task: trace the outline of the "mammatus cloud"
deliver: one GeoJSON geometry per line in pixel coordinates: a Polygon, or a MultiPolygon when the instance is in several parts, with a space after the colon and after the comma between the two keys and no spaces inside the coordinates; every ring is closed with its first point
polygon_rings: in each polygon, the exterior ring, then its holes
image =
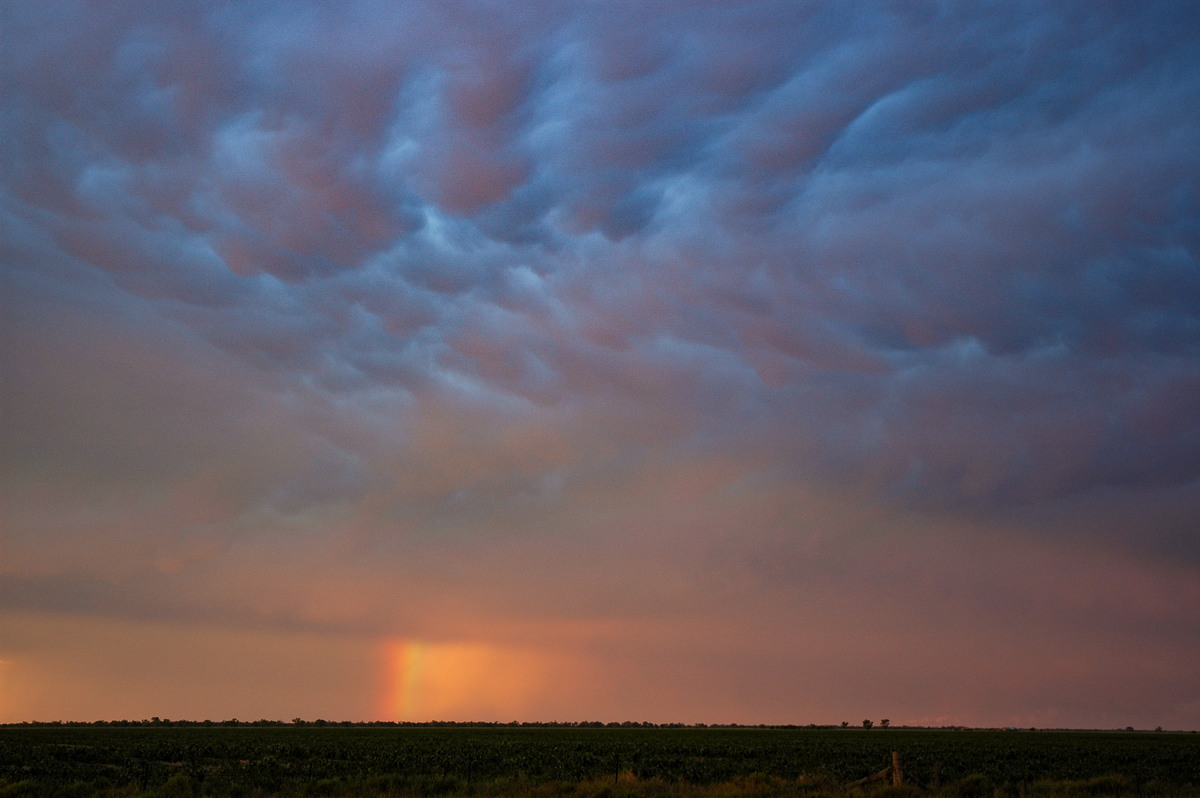
{"type": "MultiPolygon", "coordinates": [[[[521,662],[556,686],[516,707],[446,676],[431,707],[481,712],[703,720],[837,721],[894,700],[863,685],[899,679],[910,697],[891,718],[1030,725],[1196,724],[1196,513],[1200,492],[1200,304],[1196,24],[1186,3],[1125,10],[1072,2],[977,11],[916,4],[611,5],[355,4],[129,4],[116,11],[79,3],[18,4],[4,10],[5,94],[0,116],[3,339],[1,600],[13,640],[0,656],[21,674],[43,666],[73,699],[55,705],[0,695],[4,720],[32,713],[121,712],[88,698],[116,678],[56,667],[68,654],[28,630],[42,622],[165,642],[187,628],[277,657],[373,658],[372,669],[415,647],[454,672],[521,662]],[[316,638],[342,641],[318,657],[316,638]]],[[[414,705],[388,672],[367,691],[316,690],[327,717],[414,705]]],[[[153,715],[162,695],[112,688],[153,715]]],[[[260,708],[292,718],[282,691],[260,708]]],[[[213,701],[231,716],[246,692],[213,701]]]]}

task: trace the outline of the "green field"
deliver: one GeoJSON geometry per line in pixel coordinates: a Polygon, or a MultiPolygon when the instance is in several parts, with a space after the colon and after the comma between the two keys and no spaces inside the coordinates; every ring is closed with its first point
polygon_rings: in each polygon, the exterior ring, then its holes
{"type": "Polygon", "coordinates": [[[1165,733],[723,728],[335,727],[110,727],[0,727],[0,795],[246,795],[575,795],[677,795],[681,796],[794,795],[950,796],[957,798],[1132,795],[1200,797],[1200,735],[1165,733]],[[892,751],[899,751],[907,782],[902,788],[883,783],[847,789],[845,785],[890,765],[892,751]]]}

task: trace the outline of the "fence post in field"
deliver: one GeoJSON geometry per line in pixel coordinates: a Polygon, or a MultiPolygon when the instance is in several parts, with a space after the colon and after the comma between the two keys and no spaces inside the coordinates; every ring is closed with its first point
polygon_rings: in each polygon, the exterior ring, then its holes
{"type": "Polygon", "coordinates": [[[891,768],[892,782],[895,787],[903,784],[903,774],[900,762],[899,752],[892,751],[892,766],[891,768]]]}

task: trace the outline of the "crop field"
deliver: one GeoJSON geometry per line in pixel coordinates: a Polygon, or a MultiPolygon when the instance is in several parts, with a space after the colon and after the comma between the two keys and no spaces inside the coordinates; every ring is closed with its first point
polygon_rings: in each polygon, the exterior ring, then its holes
{"type": "Polygon", "coordinates": [[[708,728],[356,727],[240,727],[0,727],[0,796],[15,795],[241,795],[245,796],[366,795],[723,796],[744,795],[951,796],[955,798],[1134,795],[1149,796],[1200,796],[1200,735],[1177,733],[708,728]],[[893,750],[900,754],[906,784],[847,785],[889,766],[893,750]]]}

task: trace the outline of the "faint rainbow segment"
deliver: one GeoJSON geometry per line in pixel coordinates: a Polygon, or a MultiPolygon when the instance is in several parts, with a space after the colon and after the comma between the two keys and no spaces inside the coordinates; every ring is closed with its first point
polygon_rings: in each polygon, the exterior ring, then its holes
{"type": "Polygon", "coordinates": [[[564,687],[572,680],[563,660],[557,656],[529,650],[479,643],[452,643],[402,639],[388,641],[383,648],[386,687],[379,715],[384,718],[405,721],[456,720],[506,720],[517,719],[534,710],[552,684],[564,687]]]}
{"type": "Polygon", "coordinates": [[[399,720],[417,720],[418,704],[423,678],[425,655],[425,645],[419,641],[402,641],[389,642],[386,646],[387,672],[390,680],[389,693],[385,714],[399,720]]]}

